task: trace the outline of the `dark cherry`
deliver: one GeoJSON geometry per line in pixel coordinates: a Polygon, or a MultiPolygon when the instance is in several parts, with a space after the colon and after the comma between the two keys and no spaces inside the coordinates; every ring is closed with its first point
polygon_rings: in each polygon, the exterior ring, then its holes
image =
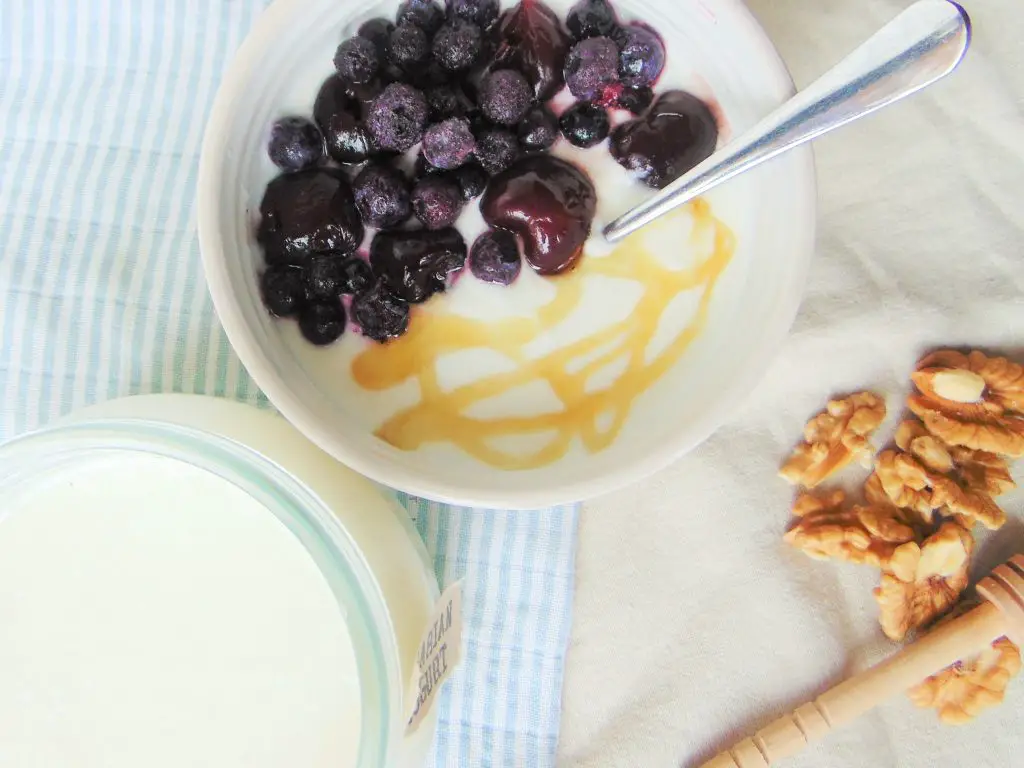
{"type": "Polygon", "coordinates": [[[346,254],[353,252],[361,243],[364,231],[348,180],[340,170],[331,168],[320,168],[277,176],[268,184],[260,206],[261,221],[258,227],[257,238],[265,249],[268,263],[281,262],[301,265],[308,261],[312,254],[331,252],[346,254]]]}
{"type": "Polygon", "coordinates": [[[538,100],[542,101],[552,98],[564,84],[563,65],[570,46],[571,40],[558,17],[549,7],[539,0],[524,0],[506,11],[500,16],[497,27],[498,44],[494,57],[493,69],[511,68],[519,71],[526,76],[538,100]]]}
{"type": "Polygon", "coordinates": [[[481,202],[481,210],[485,221],[490,226],[509,230],[519,236],[528,262],[541,274],[557,274],[573,267],[582,254],[583,246],[589,234],[596,207],[596,192],[589,178],[575,166],[563,160],[546,155],[534,155],[524,158],[493,178],[481,202]]]}
{"type": "Polygon", "coordinates": [[[715,118],[709,107],[698,98],[684,91],[668,91],[658,97],[644,117],[621,124],[611,132],[610,152],[618,163],[632,172],[650,187],[663,188],[711,155],[716,147],[718,128],[715,118]]]}
{"type": "Polygon", "coordinates": [[[616,103],[611,106],[626,110],[636,115],[641,115],[650,106],[653,101],[654,95],[652,89],[646,85],[634,88],[623,88],[619,94],[616,103]]]}
{"type": "Polygon", "coordinates": [[[410,303],[421,303],[434,294],[446,290],[449,275],[461,269],[465,264],[467,253],[466,243],[460,233],[453,228],[434,230],[392,231],[378,233],[373,239],[370,252],[370,265],[385,287],[400,298],[410,303]]]}
{"type": "Polygon", "coordinates": [[[328,152],[333,159],[340,163],[353,164],[364,162],[372,153],[373,147],[370,135],[359,119],[362,106],[349,87],[339,76],[335,75],[325,80],[315,100],[313,112],[314,118],[324,135],[328,152]]]}

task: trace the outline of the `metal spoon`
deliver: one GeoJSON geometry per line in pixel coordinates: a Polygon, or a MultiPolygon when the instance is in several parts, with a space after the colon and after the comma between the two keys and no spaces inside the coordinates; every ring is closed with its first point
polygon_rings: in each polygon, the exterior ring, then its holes
{"type": "Polygon", "coordinates": [[[791,149],[889,105],[936,82],[954,70],[966,54],[971,38],[971,22],[965,9],[949,0],[919,0],[808,88],[802,90],[737,139],[604,228],[604,237],[613,243],[725,181],[791,149]]]}

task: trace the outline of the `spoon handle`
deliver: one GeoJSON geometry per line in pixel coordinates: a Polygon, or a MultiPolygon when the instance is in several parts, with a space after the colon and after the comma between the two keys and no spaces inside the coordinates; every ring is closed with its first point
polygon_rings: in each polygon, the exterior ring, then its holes
{"type": "Polygon", "coordinates": [[[699,196],[715,186],[778,155],[891,104],[926,87],[953,71],[963,58],[971,40],[970,20],[964,8],[948,0],[918,0],[818,80],[791,98],[755,126],[652,197],[608,225],[603,232],[607,240],[615,242],[671,210],[699,196]]]}

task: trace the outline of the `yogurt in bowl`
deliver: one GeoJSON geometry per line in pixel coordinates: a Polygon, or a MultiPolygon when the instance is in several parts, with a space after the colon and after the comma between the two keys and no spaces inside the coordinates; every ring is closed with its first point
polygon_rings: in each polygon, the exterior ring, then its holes
{"type": "MultiPolygon", "coordinates": [[[[794,153],[745,175],[611,247],[600,236],[601,227],[653,192],[615,162],[605,145],[582,150],[561,139],[550,152],[587,173],[596,193],[595,216],[581,256],[573,270],[548,278],[526,267],[511,286],[488,285],[464,270],[445,291],[414,307],[406,333],[382,345],[349,331],[327,347],[308,344],[294,322],[274,319],[263,307],[258,283],[264,257],[255,235],[264,188],[277,172],[265,152],[269,125],[284,115],[308,114],[338,45],[370,17],[395,15],[392,4],[337,4],[328,0],[278,0],[266,13],[240,51],[218,95],[205,139],[200,174],[200,238],[210,290],[231,342],[256,380],[283,414],[327,452],[374,479],[416,494],[457,503],[506,507],[531,507],[578,500],[627,484],[655,471],[704,440],[755,383],[794,317],[813,245],[814,197],[813,169],[808,149],[794,153]]],[[[620,1],[614,5],[621,19],[641,19],[662,37],[668,55],[655,90],[684,89],[708,103],[718,118],[720,143],[750,125],[791,94],[792,85],[774,50],[741,3],[620,1]]],[[[454,224],[468,245],[486,228],[476,200],[454,224]]],[[[573,3],[555,0],[546,4],[563,19],[573,3]]],[[[564,90],[549,103],[557,113],[572,101],[564,90]]]]}

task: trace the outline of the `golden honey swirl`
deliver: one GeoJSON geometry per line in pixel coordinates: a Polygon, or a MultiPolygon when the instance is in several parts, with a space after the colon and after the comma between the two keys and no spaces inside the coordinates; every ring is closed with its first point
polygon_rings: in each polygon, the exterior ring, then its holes
{"type": "Polygon", "coordinates": [[[358,385],[369,391],[385,390],[415,379],[420,387],[419,402],[390,416],[374,433],[395,448],[412,451],[427,443],[451,443],[482,462],[504,470],[540,468],[563,457],[577,437],[589,452],[597,452],[610,445],[622,428],[635,399],[677,362],[706,324],[714,287],[735,253],[735,239],[731,230],[715,216],[707,202],[699,199],[686,206],[694,224],[685,247],[697,254],[693,264],[683,269],[670,269],[645,245],[642,231],[626,239],[608,257],[584,258],[574,272],[552,279],[556,295],[533,316],[488,321],[436,310],[412,324],[404,336],[388,344],[370,346],[352,361],[352,375],[358,385]],[[526,346],[564,321],[581,305],[585,278],[596,276],[625,279],[641,284],[644,293],[628,317],[584,338],[538,356],[527,355],[526,346]],[[563,406],[559,411],[494,419],[467,415],[472,405],[538,381],[547,383],[563,406]],[[491,374],[445,392],[438,382],[437,361],[448,354],[482,347],[499,353],[516,363],[513,370],[491,374]],[[646,360],[646,350],[656,333],[664,310],[681,292],[704,288],[689,324],[654,359],[646,360]],[[551,432],[552,437],[537,451],[516,454],[492,445],[495,438],[551,432]],[[626,358],[625,370],[606,388],[588,392],[587,382],[597,371],[626,358]]]}

